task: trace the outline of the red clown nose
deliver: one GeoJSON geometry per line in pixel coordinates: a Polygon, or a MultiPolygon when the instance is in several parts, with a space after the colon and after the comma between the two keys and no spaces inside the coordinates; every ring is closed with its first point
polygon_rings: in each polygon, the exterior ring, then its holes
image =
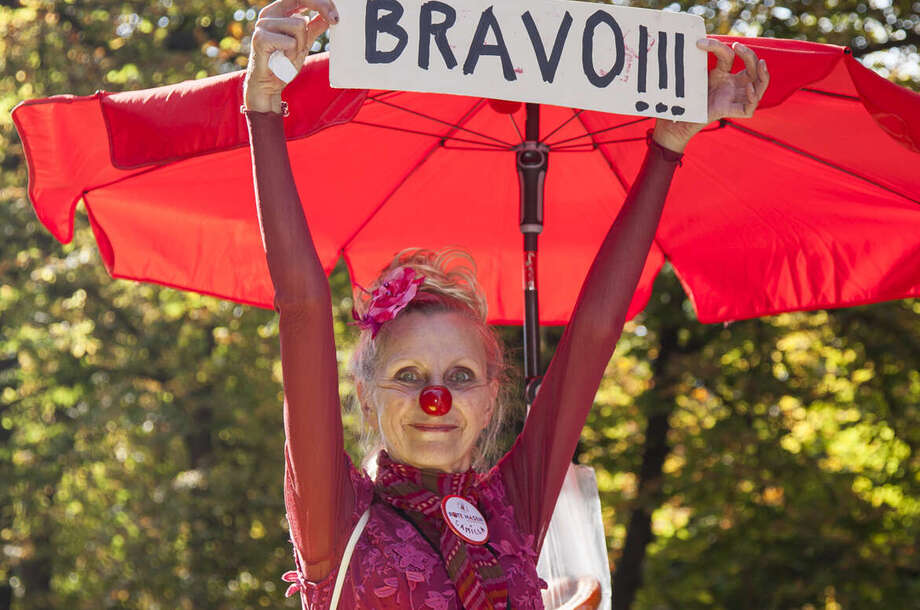
{"type": "Polygon", "coordinates": [[[422,410],[427,414],[437,416],[442,416],[446,414],[450,411],[452,403],[452,397],[449,389],[443,386],[427,386],[421,392],[419,396],[419,404],[422,410]]]}

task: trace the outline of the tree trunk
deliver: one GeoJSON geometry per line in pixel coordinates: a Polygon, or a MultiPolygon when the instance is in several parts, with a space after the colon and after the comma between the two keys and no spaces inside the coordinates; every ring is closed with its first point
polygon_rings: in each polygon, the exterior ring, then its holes
{"type": "Polygon", "coordinates": [[[647,547],[652,540],[651,519],[652,512],[661,502],[660,488],[663,476],[663,465],[668,452],[667,437],[670,426],[669,420],[674,408],[673,381],[666,378],[665,369],[669,360],[678,349],[677,340],[678,326],[666,326],[661,329],[659,353],[653,367],[654,386],[646,392],[651,404],[657,409],[649,415],[645,437],[645,445],[639,475],[637,498],[630,519],[622,555],[613,575],[613,610],[627,610],[632,606],[637,592],[642,585],[642,570],[647,547]]]}

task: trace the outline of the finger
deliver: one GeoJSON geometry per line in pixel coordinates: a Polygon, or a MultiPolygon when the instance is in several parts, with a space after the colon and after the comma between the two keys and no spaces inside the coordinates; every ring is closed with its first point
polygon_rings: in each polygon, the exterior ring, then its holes
{"type": "Polygon", "coordinates": [[[285,17],[297,11],[301,2],[286,0],[276,0],[262,8],[259,14],[259,18],[272,17],[276,18],[281,17],[285,17]]]}
{"type": "Polygon", "coordinates": [[[332,0],[309,0],[308,5],[310,9],[316,11],[330,24],[337,24],[339,21],[339,14],[332,0]]]}
{"type": "Polygon", "coordinates": [[[256,73],[264,75],[271,72],[268,66],[268,58],[275,50],[282,50],[290,58],[296,52],[297,44],[297,40],[289,35],[274,32],[259,28],[254,32],[252,40],[253,56],[253,68],[256,73]]]}
{"type": "Polygon", "coordinates": [[[744,105],[744,117],[752,117],[758,105],[759,100],[747,101],[744,105]]]}
{"type": "Polygon", "coordinates": [[[717,59],[716,69],[730,74],[732,67],[734,60],[734,51],[727,45],[717,40],[709,38],[705,38],[697,42],[698,48],[714,54],[717,59]]]}
{"type": "Polygon", "coordinates": [[[322,33],[328,29],[329,24],[321,15],[317,15],[307,24],[307,50],[309,51],[312,47],[315,41],[322,33]]]}
{"type": "Polygon", "coordinates": [[[275,33],[285,34],[296,39],[296,45],[295,54],[307,50],[312,41],[308,42],[308,22],[302,17],[270,18],[261,18],[256,22],[256,27],[275,33]]]}
{"type": "Polygon", "coordinates": [[[755,87],[751,82],[746,85],[746,98],[743,102],[744,108],[744,115],[747,117],[751,117],[759,104],[759,97],[757,97],[755,87]]]}
{"type": "Polygon", "coordinates": [[[744,63],[746,71],[752,82],[757,79],[757,57],[753,50],[741,43],[735,42],[732,47],[736,54],[739,55],[744,63]]]}
{"type": "Polygon", "coordinates": [[[760,59],[758,63],[758,77],[755,83],[755,91],[758,102],[763,96],[768,86],[770,78],[766,62],[764,59],[760,59]]]}
{"type": "Polygon", "coordinates": [[[276,0],[263,8],[259,15],[261,17],[288,17],[294,14],[308,9],[317,11],[331,24],[338,23],[339,18],[337,10],[332,0],[276,0]]]}
{"type": "Polygon", "coordinates": [[[748,92],[748,100],[745,104],[745,116],[752,117],[765,92],[769,82],[769,76],[766,70],[766,65],[764,60],[759,60],[757,65],[758,75],[758,80],[754,83],[747,84],[748,92]]]}
{"type": "Polygon", "coordinates": [[[259,14],[259,18],[269,17],[274,18],[281,18],[290,16],[309,7],[309,3],[302,0],[275,0],[263,8],[259,14]]]}

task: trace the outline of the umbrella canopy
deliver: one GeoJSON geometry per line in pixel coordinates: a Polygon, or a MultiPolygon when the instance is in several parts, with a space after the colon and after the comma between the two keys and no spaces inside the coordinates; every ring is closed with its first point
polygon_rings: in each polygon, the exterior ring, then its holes
{"type": "MultiPolygon", "coordinates": [[[[862,66],[842,47],[786,40],[721,38],[742,41],[768,62],[772,82],[754,118],[714,123],[694,139],[675,178],[664,214],[629,313],[633,315],[646,304],[654,278],[666,258],[673,264],[702,322],[728,321],[787,311],[860,304],[920,295],[920,96],[884,80],[862,66]]],[[[23,103],[12,112],[29,160],[29,194],[41,221],[62,243],[72,239],[74,207],[82,197],[107,270],[115,277],[148,281],[269,307],[273,296],[258,229],[246,129],[240,109],[242,72],[142,91],[88,96],[57,96],[23,103]]],[[[292,163],[319,256],[328,271],[343,254],[355,281],[366,286],[399,248],[462,245],[476,257],[493,324],[522,321],[519,186],[514,152],[523,139],[524,109],[467,97],[401,92],[334,90],[328,87],[327,55],[316,55],[284,93],[292,111],[285,124],[292,163]]],[[[641,163],[651,119],[542,106],[539,138],[550,150],[539,270],[542,322],[566,323],[585,274],[641,163]]]]}

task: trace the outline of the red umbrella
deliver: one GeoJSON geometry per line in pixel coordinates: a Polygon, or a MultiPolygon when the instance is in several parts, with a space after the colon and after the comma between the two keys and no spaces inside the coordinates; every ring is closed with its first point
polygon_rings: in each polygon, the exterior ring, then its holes
{"type": "MultiPolygon", "coordinates": [[[[920,96],[883,79],[861,66],[844,48],[797,41],[722,38],[743,41],[770,65],[771,84],[754,118],[715,123],[694,139],[676,176],[658,233],[632,304],[630,316],[645,306],[654,278],[666,258],[673,264],[702,322],[742,319],[787,311],[860,304],[920,295],[920,96]]],[[[74,205],[83,198],[107,269],[115,277],[149,281],[268,307],[273,296],[258,230],[245,123],[240,113],[242,72],[148,90],[82,97],[59,96],[22,103],[12,113],[28,156],[30,196],[40,220],[62,243],[72,239],[74,205]]],[[[343,253],[354,279],[365,286],[395,251],[407,246],[461,244],[473,252],[489,302],[491,323],[522,321],[519,186],[514,157],[525,139],[525,108],[512,112],[481,99],[420,93],[337,90],[328,88],[327,56],[317,54],[284,93],[292,108],[286,126],[291,157],[320,258],[328,271],[343,253]]],[[[545,323],[566,323],[586,271],[642,160],[650,119],[542,106],[538,133],[549,154],[539,276],[547,288],[540,307],[545,323]]]]}

